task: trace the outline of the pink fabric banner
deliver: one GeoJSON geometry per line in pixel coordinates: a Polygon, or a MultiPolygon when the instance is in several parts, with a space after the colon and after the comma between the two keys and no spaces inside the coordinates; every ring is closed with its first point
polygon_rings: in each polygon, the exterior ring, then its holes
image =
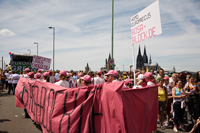
{"type": "Polygon", "coordinates": [[[78,88],[64,88],[53,84],[40,81],[32,81],[28,79],[21,77],[19,81],[16,89],[15,96],[16,106],[22,108],[26,108],[30,116],[36,123],[40,124],[43,130],[43,133],[54,132],[54,133],[75,132],[79,132],[88,133],[92,132],[103,133],[107,132],[109,133],[114,132],[127,133],[144,133],[156,130],[157,119],[158,103],[158,97],[157,86],[146,88],[133,90],[131,89],[123,89],[124,85],[124,82],[106,83],[100,85],[78,88]]]}

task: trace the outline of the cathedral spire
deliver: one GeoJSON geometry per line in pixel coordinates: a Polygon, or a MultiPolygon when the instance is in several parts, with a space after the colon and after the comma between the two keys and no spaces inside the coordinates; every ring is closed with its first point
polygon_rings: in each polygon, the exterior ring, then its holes
{"type": "Polygon", "coordinates": [[[152,63],[151,56],[150,54],[149,64],[151,64],[152,63]]]}
{"type": "Polygon", "coordinates": [[[111,56],[109,52],[108,62],[111,58],[111,56]]]}
{"type": "Polygon", "coordinates": [[[146,56],[146,46],[144,44],[144,56],[146,56]]]}
{"type": "Polygon", "coordinates": [[[139,46],[138,56],[141,56],[140,45],[139,46]]]}
{"type": "Polygon", "coordinates": [[[143,59],[143,63],[148,63],[148,58],[146,54],[146,46],[144,46],[144,50],[143,59]]]}

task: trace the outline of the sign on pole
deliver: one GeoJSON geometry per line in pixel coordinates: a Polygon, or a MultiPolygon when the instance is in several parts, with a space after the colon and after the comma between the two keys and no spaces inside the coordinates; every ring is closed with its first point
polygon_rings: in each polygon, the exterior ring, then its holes
{"type": "Polygon", "coordinates": [[[153,3],[149,6],[144,9],[132,17],[131,18],[131,32],[132,44],[133,56],[134,80],[134,85],[136,85],[135,69],[136,67],[134,58],[134,44],[141,42],[145,40],[153,37],[162,33],[161,22],[160,16],[159,1],[157,0],[157,1],[153,3]]]}
{"type": "Polygon", "coordinates": [[[49,70],[50,69],[51,59],[50,58],[46,58],[41,56],[34,55],[32,62],[32,66],[30,66],[36,68],[40,69],[49,70]]]}
{"type": "Polygon", "coordinates": [[[114,64],[114,59],[110,59],[109,62],[110,64],[114,64]]]}
{"type": "Polygon", "coordinates": [[[132,44],[136,44],[137,43],[153,37],[162,33],[161,23],[160,14],[159,5],[159,1],[157,0],[157,1],[153,3],[149,6],[144,9],[132,17],[131,18],[131,28],[132,44]]]}

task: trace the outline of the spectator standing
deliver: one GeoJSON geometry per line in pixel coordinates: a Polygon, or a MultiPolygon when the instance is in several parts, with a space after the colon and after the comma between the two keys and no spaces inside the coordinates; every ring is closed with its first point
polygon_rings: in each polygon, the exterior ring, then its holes
{"type": "Polygon", "coordinates": [[[66,87],[64,88],[69,88],[69,82],[65,80],[67,79],[67,74],[65,70],[61,70],[59,74],[60,81],[56,82],[55,84],[59,86],[66,87]]]}
{"type": "Polygon", "coordinates": [[[178,132],[178,124],[179,124],[179,128],[180,129],[183,131],[185,131],[183,127],[183,117],[185,110],[185,101],[186,97],[184,89],[182,87],[182,82],[181,80],[177,80],[175,84],[175,86],[172,90],[173,102],[174,118],[174,126],[173,130],[176,132],[178,132]],[[180,122],[180,124],[178,123],[179,122],[180,122]]]}
{"type": "Polygon", "coordinates": [[[12,73],[11,81],[12,79],[13,89],[13,95],[15,95],[15,89],[19,80],[20,76],[17,72],[16,70],[13,75],[12,73]]]}
{"type": "Polygon", "coordinates": [[[164,71],[165,70],[161,69],[158,71],[159,73],[156,77],[156,79],[155,79],[158,84],[160,78],[164,78],[164,71]]]}
{"type": "Polygon", "coordinates": [[[185,93],[189,95],[187,103],[188,110],[189,114],[188,115],[188,119],[193,121],[193,123],[195,123],[198,116],[197,117],[197,113],[195,113],[197,110],[197,98],[196,98],[199,94],[199,92],[197,92],[197,86],[196,84],[193,76],[190,76],[189,79],[189,81],[185,84],[184,89],[185,93]]]}
{"type": "Polygon", "coordinates": [[[159,80],[158,93],[159,110],[159,118],[161,123],[161,127],[160,127],[163,131],[165,128],[163,124],[164,120],[164,111],[165,111],[168,100],[167,93],[168,95],[167,88],[163,86],[164,81],[161,77],[159,80]]]}
{"type": "Polygon", "coordinates": [[[12,90],[13,92],[12,81],[12,71],[8,71],[10,72],[6,75],[9,75],[9,77],[7,77],[8,81],[7,79],[8,83],[8,87],[9,87],[8,93],[9,95],[12,90]]]}
{"type": "Polygon", "coordinates": [[[102,72],[103,71],[99,70],[98,69],[96,77],[94,77],[94,85],[101,84],[105,82],[105,81],[102,77],[101,79],[102,73],[102,72]]]}
{"type": "Polygon", "coordinates": [[[92,86],[92,84],[91,77],[88,75],[83,76],[85,77],[81,77],[81,78],[83,81],[84,86],[92,86]]]}

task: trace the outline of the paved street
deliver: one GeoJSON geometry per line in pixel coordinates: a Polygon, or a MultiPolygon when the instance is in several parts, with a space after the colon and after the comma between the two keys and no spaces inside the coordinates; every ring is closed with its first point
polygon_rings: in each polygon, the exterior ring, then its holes
{"type": "MultiPolygon", "coordinates": [[[[28,119],[24,117],[24,113],[23,109],[15,107],[15,97],[12,95],[8,95],[6,90],[4,89],[5,92],[2,93],[2,96],[0,96],[0,133],[41,133],[41,131],[37,128],[36,127],[33,123],[31,119],[28,119]]],[[[159,127],[157,133],[174,133],[174,131],[172,129],[172,125],[170,126],[164,130],[161,130],[159,127]]],[[[181,133],[181,131],[178,132],[181,133]]],[[[185,131],[184,133],[186,133],[185,131]]]]}

